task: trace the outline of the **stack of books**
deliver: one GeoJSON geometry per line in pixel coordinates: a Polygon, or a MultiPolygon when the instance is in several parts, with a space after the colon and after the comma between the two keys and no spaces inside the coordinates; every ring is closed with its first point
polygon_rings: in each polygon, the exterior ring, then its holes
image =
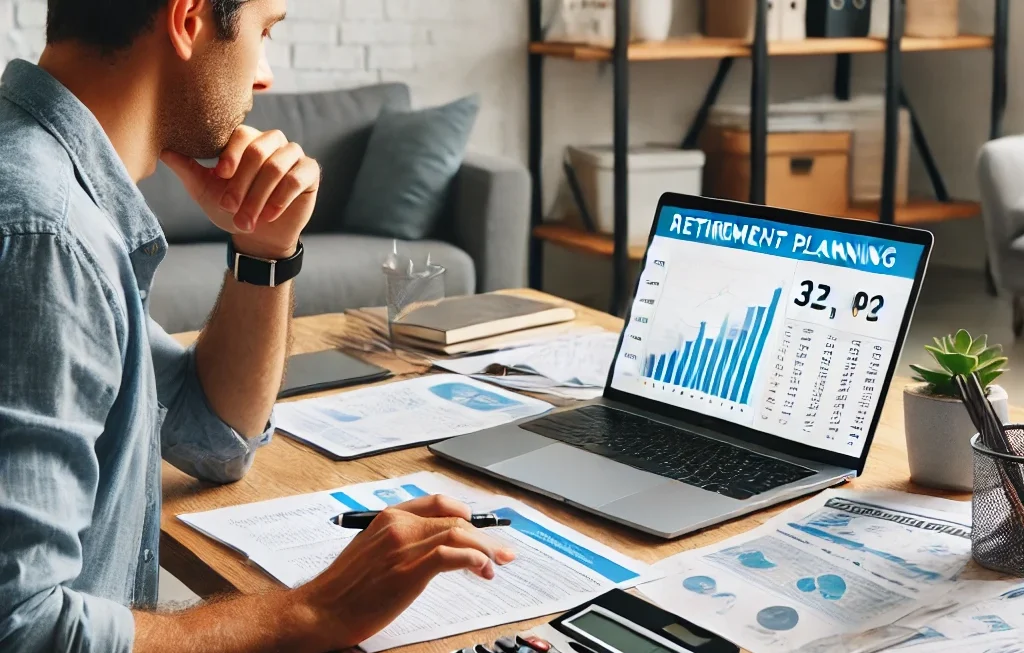
{"type": "MultiPolygon", "coordinates": [[[[404,315],[390,327],[394,343],[412,348],[447,355],[458,355],[500,349],[520,344],[548,339],[572,332],[575,326],[570,323],[577,317],[572,308],[541,301],[503,294],[486,294],[449,298],[438,303],[415,309],[404,315]]],[[[366,308],[347,311],[349,315],[359,318],[387,332],[387,314],[385,308],[366,308]]]]}

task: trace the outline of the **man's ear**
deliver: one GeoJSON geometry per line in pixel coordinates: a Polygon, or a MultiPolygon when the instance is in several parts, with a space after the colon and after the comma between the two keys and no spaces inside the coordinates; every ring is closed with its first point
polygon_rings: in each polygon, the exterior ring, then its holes
{"type": "Polygon", "coordinates": [[[167,9],[167,29],[171,45],[182,60],[190,60],[195,53],[199,42],[203,35],[204,30],[211,28],[208,17],[208,0],[168,0],[167,9]]]}

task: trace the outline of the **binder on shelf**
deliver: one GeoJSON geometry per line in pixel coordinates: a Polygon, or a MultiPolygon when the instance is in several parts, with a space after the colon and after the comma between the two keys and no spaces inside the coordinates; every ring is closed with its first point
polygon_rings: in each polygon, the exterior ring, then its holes
{"type": "Polygon", "coordinates": [[[806,25],[807,15],[807,0],[776,0],[781,3],[779,10],[780,33],[779,39],[783,41],[801,41],[806,39],[807,35],[806,25]]]}
{"type": "Polygon", "coordinates": [[[807,0],[806,11],[806,36],[824,38],[868,37],[871,26],[871,3],[867,0],[807,0]]]}
{"type": "Polygon", "coordinates": [[[783,39],[782,31],[783,25],[783,6],[786,4],[786,0],[768,0],[768,8],[766,22],[766,35],[768,41],[778,41],[783,39]]]}

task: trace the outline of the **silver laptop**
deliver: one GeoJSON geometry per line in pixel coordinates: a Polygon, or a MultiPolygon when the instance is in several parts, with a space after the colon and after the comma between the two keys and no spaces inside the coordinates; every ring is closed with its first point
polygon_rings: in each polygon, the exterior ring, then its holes
{"type": "Polygon", "coordinates": [[[442,457],[654,535],[671,538],[834,485],[861,474],[918,297],[933,242],[930,232],[668,193],[661,200],[631,306],[602,399],[434,444],[430,451],[442,457]]]}

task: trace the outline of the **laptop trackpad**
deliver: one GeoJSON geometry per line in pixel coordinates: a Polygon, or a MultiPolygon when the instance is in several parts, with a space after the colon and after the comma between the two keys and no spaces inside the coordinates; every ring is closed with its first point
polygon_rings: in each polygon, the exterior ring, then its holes
{"type": "Polygon", "coordinates": [[[560,443],[553,443],[546,447],[488,466],[489,470],[586,507],[597,508],[605,504],[665,483],[666,479],[560,443]]]}

